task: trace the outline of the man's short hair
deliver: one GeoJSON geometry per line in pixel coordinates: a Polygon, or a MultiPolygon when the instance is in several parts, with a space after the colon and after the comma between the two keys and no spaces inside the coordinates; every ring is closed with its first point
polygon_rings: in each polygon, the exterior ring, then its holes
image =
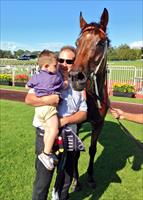
{"type": "Polygon", "coordinates": [[[72,46],[66,45],[68,46],[63,46],[60,50],[60,52],[67,50],[72,51],[75,55],[76,53],[76,49],[72,46]]]}
{"type": "Polygon", "coordinates": [[[38,65],[41,67],[46,64],[50,65],[48,64],[50,64],[55,60],[57,60],[57,57],[55,53],[51,51],[44,49],[46,50],[44,50],[39,54],[38,59],[38,65]]]}

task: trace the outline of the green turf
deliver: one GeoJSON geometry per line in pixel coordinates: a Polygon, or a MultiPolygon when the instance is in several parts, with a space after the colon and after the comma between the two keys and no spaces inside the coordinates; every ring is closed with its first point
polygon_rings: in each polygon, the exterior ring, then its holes
{"type": "MultiPolygon", "coordinates": [[[[79,165],[80,181],[83,185],[83,189],[81,192],[71,193],[71,197],[70,200],[126,200],[141,200],[143,195],[142,188],[142,175],[143,161],[142,152],[137,147],[121,130],[116,120],[114,120],[110,114],[106,118],[105,125],[99,140],[97,148],[97,154],[95,158],[94,168],[96,181],[97,181],[97,188],[93,190],[87,185],[86,178],[86,171],[89,158],[88,153],[88,149],[90,141],[90,127],[88,123],[84,124],[80,132],[80,137],[83,141],[86,148],[86,152],[82,153],[80,158],[79,165]]],[[[0,199],[5,200],[31,200],[32,187],[34,174],[34,155],[35,131],[31,124],[34,112],[34,108],[26,105],[25,104],[12,101],[0,100],[1,112],[1,144],[0,148],[1,154],[0,169],[1,173],[0,182],[0,199]]],[[[142,133],[142,126],[131,122],[123,121],[123,122],[136,138],[143,140],[142,133]]],[[[51,188],[50,193],[49,200],[51,196],[51,188]]]]}
{"type": "Polygon", "coordinates": [[[136,67],[143,68],[143,64],[142,60],[138,60],[132,61],[126,60],[128,61],[108,61],[108,65],[111,66],[132,66],[136,67]]]}
{"type": "Polygon", "coordinates": [[[109,96],[110,100],[112,101],[116,101],[127,102],[134,103],[143,104],[143,99],[132,98],[124,97],[123,97],[109,96]]]}
{"type": "Polygon", "coordinates": [[[27,91],[29,90],[24,87],[12,86],[4,85],[0,85],[1,90],[2,89],[15,90],[23,91],[27,91]]]}

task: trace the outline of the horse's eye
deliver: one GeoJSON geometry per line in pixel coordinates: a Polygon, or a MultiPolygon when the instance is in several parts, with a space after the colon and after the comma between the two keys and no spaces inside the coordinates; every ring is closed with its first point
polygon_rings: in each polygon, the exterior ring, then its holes
{"type": "Polygon", "coordinates": [[[100,41],[99,40],[98,45],[104,47],[104,41],[100,41]]]}

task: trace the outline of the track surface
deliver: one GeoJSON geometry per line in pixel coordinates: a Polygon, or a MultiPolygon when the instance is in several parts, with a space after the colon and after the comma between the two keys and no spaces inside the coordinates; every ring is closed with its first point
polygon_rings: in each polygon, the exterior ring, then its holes
{"type": "MultiPolygon", "coordinates": [[[[143,104],[130,103],[126,102],[111,102],[111,106],[114,108],[119,108],[127,112],[136,113],[142,113],[143,111],[143,104]]],[[[0,99],[4,99],[16,101],[24,102],[26,94],[27,94],[27,92],[17,91],[12,90],[0,89],[0,99]]]]}

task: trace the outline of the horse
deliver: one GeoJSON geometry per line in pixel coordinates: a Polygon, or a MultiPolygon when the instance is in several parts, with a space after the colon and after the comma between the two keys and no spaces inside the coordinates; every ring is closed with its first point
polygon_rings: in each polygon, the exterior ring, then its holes
{"type": "MultiPolygon", "coordinates": [[[[76,56],[72,70],[70,74],[71,82],[74,89],[78,91],[86,90],[86,99],[88,108],[87,121],[91,123],[92,130],[91,139],[91,143],[89,149],[89,154],[90,158],[87,170],[87,175],[88,173],[87,180],[92,187],[96,187],[96,183],[93,176],[94,174],[93,167],[95,154],[96,154],[97,141],[103,127],[106,114],[109,107],[109,102],[107,88],[107,51],[109,44],[109,40],[107,36],[106,30],[108,22],[108,11],[105,7],[100,19],[99,23],[92,22],[88,24],[83,17],[80,11],[80,25],[81,31],[79,36],[76,42],[76,56]]],[[[77,173],[77,177],[74,177],[76,184],[78,181],[78,171],[77,173]]]]}

